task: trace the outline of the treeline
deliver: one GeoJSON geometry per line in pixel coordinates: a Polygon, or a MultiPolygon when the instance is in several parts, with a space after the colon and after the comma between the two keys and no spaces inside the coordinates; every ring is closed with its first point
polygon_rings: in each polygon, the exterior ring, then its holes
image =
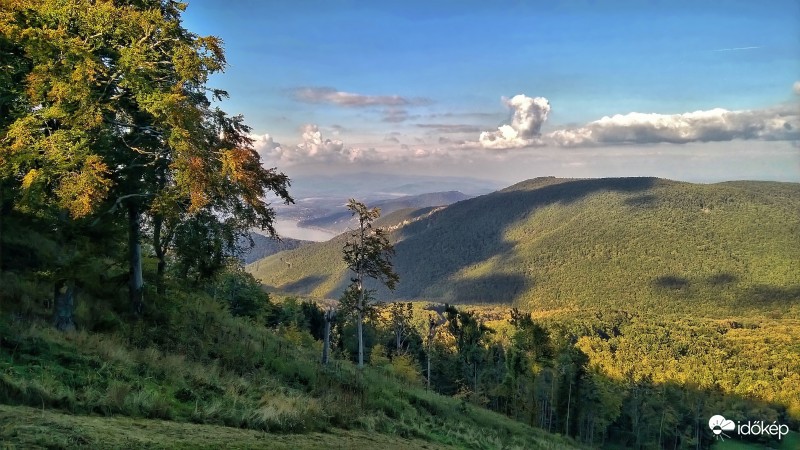
{"type": "MultiPolygon", "coordinates": [[[[800,324],[790,324],[791,330],[783,330],[787,345],[768,347],[779,336],[774,328],[787,326],[746,321],[669,323],[618,312],[534,320],[531,315],[515,309],[502,314],[463,309],[451,305],[422,308],[416,303],[389,303],[373,309],[364,331],[370,364],[407,383],[426,385],[433,391],[460,399],[464,403],[482,406],[544,430],[571,436],[590,446],[621,445],[630,448],[707,448],[715,441],[707,420],[717,413],[735,421],[759,420],[789,424],[795,429],[800,418],[800,392],[795,350],[787,343],[800,334],[800,324]]],[[[324,312],[316,303],[289,298],[265,314],[273,326],[289,323],[307,331],[316,339],[323,340],[324,312]]],[[[331,341],[334,355],[355,361],[357,349],[353,319],[342,315],[332,329],[331,341]]],[[[757,436],[753,442],[770,442],[770,436],[757,436]]]]}

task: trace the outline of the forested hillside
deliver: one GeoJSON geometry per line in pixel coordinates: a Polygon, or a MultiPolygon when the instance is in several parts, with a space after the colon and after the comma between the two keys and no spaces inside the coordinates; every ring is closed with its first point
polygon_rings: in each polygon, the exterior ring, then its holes
{"type": "MultiPolygon", "coordinates": [[[[423,299],[466,303],[485,302],[511,304],[536,309],[602,307],[700,313],[714,315],[752,311],[797,312],[800,299],[800,219],[800,184],[791,183],[743,181],[709,184],[695,184],[652,178],[574,179],[536,178],[481,197],[459,202],[395,230],[391,237],[396,243],[395,267],[402,280],[395,293],[379,291],[379,299],[423,299]]],[[[272,289],[324,297],[338,298],[346,280],[345,270],[339,254],[344,237],[253,263],[248,269],[272,289]]],[[[387,217],[382,224],[389,225],[392,217],[387,217]]]]}

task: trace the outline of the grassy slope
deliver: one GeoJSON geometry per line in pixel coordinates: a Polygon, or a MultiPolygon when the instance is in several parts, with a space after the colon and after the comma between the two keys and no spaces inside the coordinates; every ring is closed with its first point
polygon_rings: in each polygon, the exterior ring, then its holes
{"type": "MultiPolygon", "coordinates": [[[[780,315],[800,313],[800,240],[800,184],[769,182],[732,182],[704,185],[649,178],[578,180],[545,178],[526,181],[495,193],[460,202],[393,232],[397,253],[394,262],[402,281],[394,294],[380,293],[383,298],[433,299],[454,302],[484,302],[513,303],[533,309],[572,307],[608,307],[657,311],[668,305],[671,312],[713,315],[771,311],[780,315]]],[[[280,290],[323,297],[337,297],[346,279],[340,252],[343,236],[331,241],[280,254],[248,266],[266,285],[280,290]]]]}
{"type": "Polygon", "coordinates": [[[109,417],[72,415],[57,411],[37,409],[29,407],[0,405],[0,441],[24,448],[72,448],[76,447],[157,449],[234,448],[309,449],[325,448],[334,449],[380,448],[401,450],[424,449],[443,449],[452,447],[433,443],[418,439],[411,439],[360,430],[332,430],[326,433],[278,434],[213,425],[205,425],[118,416],[109,417]]]}
{"type": "Polygon", "coordinates": [[[279,332],[265,329],[249,321],[235,318],[201,298],[178,300],[171,319],[156,326],[135,326],[119,335],[82,332],[61,334],[44,324],[0,320],[0,404],[11,405],[0,408],[0,442],[23,447],[72,447],[80,444],[100,448],[129,447],[171,448],[176,447],[218,447],[224,441],[243,447],[280,448],[547,448],[578,448],[573,442],[452,398],[426,392],[417,380],[405,379],[385,369],[369,367],[360,372],[349,362],[336,360],[328,367],[319,366],[319,344],[306,334],[290,328],[279,332]]]}

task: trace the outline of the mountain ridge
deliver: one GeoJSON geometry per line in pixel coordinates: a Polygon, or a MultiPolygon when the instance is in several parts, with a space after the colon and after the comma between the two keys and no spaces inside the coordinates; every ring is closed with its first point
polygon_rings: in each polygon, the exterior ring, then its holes
{"type": "MultiPolygon", "coordinates": [[[[378,299],[420,299],[458,303],[503,303],[535,309],[601,306],[657,310],[668,304],[680,311],[733,311],[752,308],[796,313],[800,302],[800,271],[794,262],[800,259],[800,245],[795,237],[800,233],[800,183],[761,181],[732,181],[709,184],[697,184],[650,177],[583,179],[541,178],[526,180],[490,194],[459,202],[392,231],[391,238],[396,244],[395,266],[402,281],[394,293],[378,289],[378,299]]],[[[337,297],[347,280],[340,252],[346,236],[339,236],[325,245],[318,244],[282,254],[285,261],[292,261],[292,268],[281,267],[269,258],[248,267],[268,288],[321,297],[337,297]]]]}

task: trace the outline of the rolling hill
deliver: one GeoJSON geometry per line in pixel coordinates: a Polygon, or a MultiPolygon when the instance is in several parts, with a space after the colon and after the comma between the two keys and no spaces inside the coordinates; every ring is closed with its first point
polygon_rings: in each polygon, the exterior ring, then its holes
{"type": "MultiPolygon", "coordinates": [[[[396,245],[395,268],[401,280],[395,293],[378,290],[379,299],[419,299],[464,303],[506,303],[534,309],[573,308],[596,308],[635,309],[712,315],[755,310],[798,314],[800,306],[800,184],[750,181],[697,184],[650,178],[565,179],[539,178],[525,181],[496,192],[437,209],[402,210],[381,219],[381,226],[393,226],[392,238],[396,245]]],[[[270,289],[319,297],[338,298],[348,277],[340,253],[346,234],[329,241],[311,245],[258,261],[247,268],[270,289]]]]}

